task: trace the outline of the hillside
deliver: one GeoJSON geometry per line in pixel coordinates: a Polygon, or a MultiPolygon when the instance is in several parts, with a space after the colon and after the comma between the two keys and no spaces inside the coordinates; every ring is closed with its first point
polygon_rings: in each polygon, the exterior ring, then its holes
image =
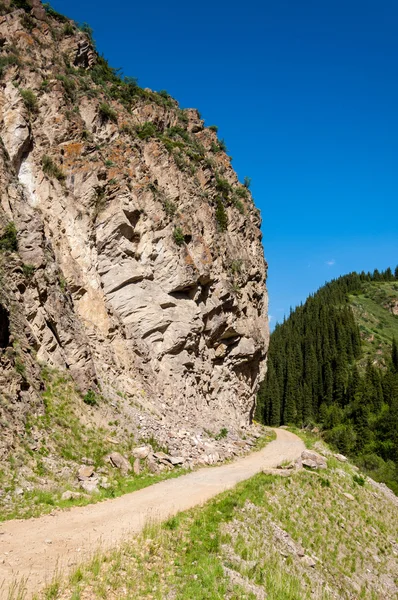
{"type": "Polygon", "coordinates": [[[387,366],[393,337],[398,341],[398,280],[394,281],[376,281],[363,283],[360,291],[350,295],[350,302],[360,331],[362,342],[362,355],[361,364],[365,365],[368,358],[382,366],[387,366]]]}
{"type": "Polygon", "coordinates": [[[271,338],[267,376],[261,387],[258,399],[257,418],[270,425],[293,424],[301,426],[321,426],[327,439],[340,451],[354,456],[360,465],[398,491],[398,440],[397,436],[398,414],[398,355],[394,339],[398,341],[398,270],[382,272],[349,274],[327,284],[294,311],[284,323],[277,326],[271,338]]]}
{"type": "MultiPolygon", "coordinates": [[[[95,468],[97,485],[101,480],[97,469],[109,470],[104,458],[116,450],[128,460],[125,470],[133,467],[132,448],[142,445],[170,456],[154,458],[156,475],[180,465],[213,464],[249,448],[241,436],[253,443],[251,425],[258,385],[264,374],[268,340],[266,270],[260,231],[260,216],[251,196],[248,180],[240,184],[215,126],[207,127],[196,109],[183,109],[165,90],[156,92],[140,87],[133,77],[120,76],[97,51],[89,25],[79,25],[37,0],[3,0],[0,4],[0,169],[1,185],[0,218],[0,475],[4,488],[0,502],[7,504],[7,513],[23,498],[56,485],[57,494],[73,482],[77,487],[76,472],[85,463],[95,468]]],[[[114,487],[104,480],[105,489],[114,487]]]]}

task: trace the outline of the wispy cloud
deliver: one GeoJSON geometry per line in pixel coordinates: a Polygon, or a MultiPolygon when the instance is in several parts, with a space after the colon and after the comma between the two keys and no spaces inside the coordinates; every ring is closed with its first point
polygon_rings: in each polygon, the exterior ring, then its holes
{"type": "Polygon", "coordinates": [[[268,315],[268,319],[270,323],[274,318],[273,315],[268,315]]]}
{"type": "Polygon", "coordinates": [[[335,259],[331,259],[327,261],[326,260],[325,264],[330,267],[331,266],[335,265],[336,262],[335,259]]]}

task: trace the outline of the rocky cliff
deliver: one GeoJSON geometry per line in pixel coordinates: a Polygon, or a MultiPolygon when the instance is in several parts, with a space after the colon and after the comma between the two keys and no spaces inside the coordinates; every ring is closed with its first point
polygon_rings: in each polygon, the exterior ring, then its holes
{"type": "Polygon", "coordinates": [[[259,381],[263,377],[268,343],[266,269],[261,241],[259,213],[246,186],[240,184],[215,129],[206,127],[195,109],[182,110],[166,92],[157,93],[138,87],[133,79],[121,79],[96,52],[89,32],[82,31],[71,21],[44,6],[37,0],[3,0],[0,4],[0,136],[0,175],[1,179],[0,234],[1,285],[0,290],[0,412],[10,437],[22,429],[27,414],[42,410],[40,366],[45,365],[69,372],[82,394],[98,394],[122,411],[129,405],[159,421],[190,425],[244,427],[250,423],[259,381]]]}

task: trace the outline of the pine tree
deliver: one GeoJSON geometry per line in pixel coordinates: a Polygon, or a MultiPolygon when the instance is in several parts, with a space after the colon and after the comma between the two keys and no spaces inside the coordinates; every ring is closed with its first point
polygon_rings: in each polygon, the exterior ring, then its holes
{"type": "Polygon", "coordinates": [[[398,374],[398,346],[395,337],[394,337],[392,341],[392,352],[391,350],[392,365],[393,371],[397,372],[398,374]]]}

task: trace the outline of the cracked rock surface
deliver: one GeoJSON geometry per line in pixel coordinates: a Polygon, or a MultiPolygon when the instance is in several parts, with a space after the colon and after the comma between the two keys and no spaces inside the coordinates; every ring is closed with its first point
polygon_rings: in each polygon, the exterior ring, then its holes
{"type": "Polygon", "coordinates": [[[0,82],[0,174],[1,180],[0,237],[10,222],[16,223],[19,253],[2,253],[1,262],[5,283],[0,295],[0,319],[10,312],[13,337],[17,338],[27,374],[16,376],[5,348],[0,349],[0,378],[10,403],[21,402],[10,417],[15,423],[40,400],[40,379],[37,373],[37,363],[68,371],[83,394],[92,389],[111,400],[123,397],[157,421],[186,428],[193,424],[217,431],[223,426],[237,430],[248,426],[252,418],[258,385],[264,374],[268,340],[266,270],[260,232],[260,219],[248,189],[241,185],[213,129],[206,128],[196,109],[182,110],[173,99],[142,89],[126,101],[114,92],[116,84],[109,75],[105,82],[93,75],[100,61],[88,37],[70,23],[73,33],[60,21],[45,12],[40,2],[35,0],[30,11],[8,8],[0,18],[1,51],[9,59],[0,82]],[[153,135],[139,133],[150,123],[153,135]],[[24,94],[27,90],[34,96],[31,103],[24,94]]]}

